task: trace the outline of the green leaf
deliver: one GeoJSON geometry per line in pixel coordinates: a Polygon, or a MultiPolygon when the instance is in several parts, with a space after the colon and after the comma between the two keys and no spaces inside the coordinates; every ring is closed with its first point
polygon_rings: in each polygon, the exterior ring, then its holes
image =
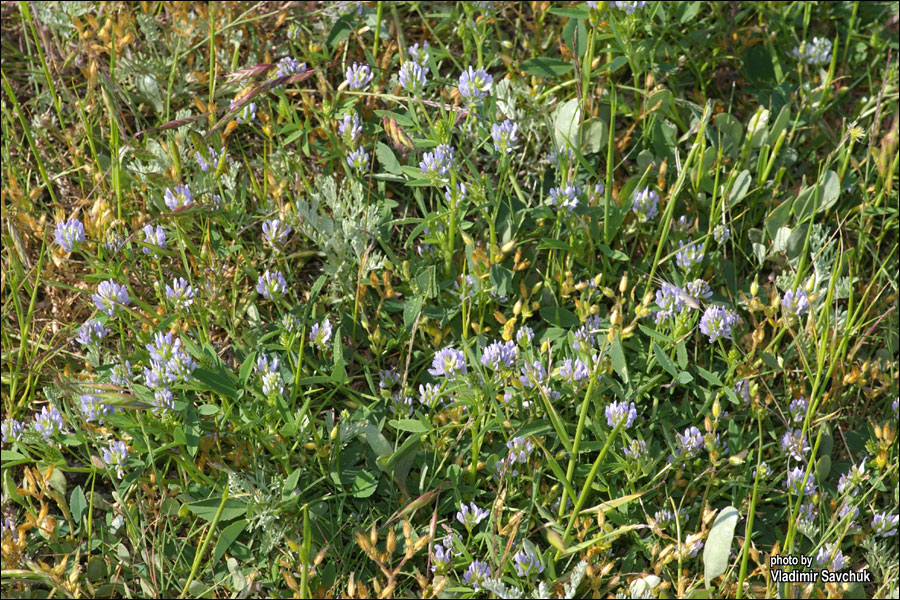
{"type": "Polygon", "coordinates": [[[540,309],[539,314],[547,323],[568,329],[577,327],[580,323],[575,314],[564,308],[557,306],[548,306],[540,309]]]}
{"type": "Polygon", "coordinates": [[[334,24],[326,40],[326,44],[329,48],[333,48],[338,44],[348,38],[353,29],[349,23],[346,17],[340,17],[334,24]]]}
{"type": "MultiPolygon", "coordinates": [[[[186,507],[199,518],[208,522],[212,522],[222,502],[221,498],[210,498],[210,499],[189,503],[186,507]]],[[[220,520],[225,521],[234,519],[246,513],[247,505],[243,502],[234,498],[229,498],[225,500],[224,506],[220,520]]]]}
{"type": "Polygon", "coordinates": [[[349,380],[345,367],[345,361],[343,357],[343,345],[340,327],[336,327],[334,334],[333,355],[334,360],[333,365],[332,379],[335,383],[342,384],[347,383],[349,380]]]}
{"type": "Polygon", "coordinates": [[[372,472],[360,468],[355,473],[350,487],[350,491],[353,496],[357,498],[367,498],[373,495],[377,489],[378,479],[372,472]]]}
{"type": "Polygon", "coordinates": [[[693,376],[689,372],[685,371],[678,372],[677,380],[680,384],[685,385],[693,381],[693,376]]]}
{"type": "Polygon", "coordinates": [[[407,331],[411,331],[414,324],[422,309],[424,302],[424,298],[421,296],[414,296],[405,303],[403,314],[404,326],[407,331]]]}
{"type": "Polygon", "coordinates": [[[525,61],[521,65],[521,69],[530,75],[545,78],[553,78],[562,76],[567,74],[574,69],[573,63],[559,59],[543,57],[537,57],[525,61]]]}
{"type": "Polygon", "coordinates": [[[30,458],[15,451],[11,450],[2,450],[0,453],[0,463],[6,468],[21,464],[32,462],[30,458]]]}
{"type": "Polygon", "coordinates": [[[507,268],[495,263],[490,269],[490,280],[495,289],[496,293],[502,296],[508,296],[512,291],[512,286],[513,272],[507,268]]]}
{"type": "Polygon", "coordinates": [[[624,352],[622,346],[620,335],[616,334],[611,345],[610,356],[613,367],[616,372],[624,382],[628,383],[628,375],[624,352]]]}
{"type": "Polygon", "coordinates": [[[69,506],[73,520],[76,524],[80,524],[82,516],[87,507],[87,501],[81,486],[79,484],[73,491],[70,497],[69,506]]]}
{"type": "Polygon", "coordinates": [[[713,385],[720,386],[720,387],[724,385],[720,378],[716,374],[709,371],[699,366],[695,365],[695,370],[708,382],[713,385]]]}
{"type": "Polygon", "coordinates": [[[581,124],[581,111],[578,99],[574,98],[558,107],[555,114],[554,125],[554,134],[556,143],[558,148],[576,147],[578,143],[578,136],[581,124]]]}
{"type": "Polygon", "coordinates": [[[215,372],[204,367],[198,367],[192,372],[193,379],[202,384],[209,390],[221,396],[224,396],[236,400],[238,399],[238,393],[230,375],[223,367],[219,367],[215,372]]]}
{"type": "Polygon", "coordinates": [[[739,516],[738,510],[732,506],[728,506],[720,511],[713,523],[704,548],[703,557],[706,587],[712,586],[712,580],[725,572],[728,564],[734,532],[739,516]]]}
{"type": "Polygon", "coordinates": [[[737,177],[731,189],[729,197],[729,208],[735,207],[746,195],[750,188],[752,182],[752,178],[748,170],[743,170],[737,177]]]}
{"type": "Polygon", "coordinates": [[[624,253],[618,250],[611,249],[608,245],[604,244],[600,244],[597,246],[600,252],[609,258],[616,261],[628,261],[629,257],[624,253]]]}
{"type": "Polygon", "coordinates": [[[388,173],[395,175],[402,175],[402,168],[393,151],[389,146],[381,142],[377,142],[375,148],[375,153],[380,163],[388,173]]]}
{"type": "Polygon", "coordinates": [[[398,420],[390,420],[388,423],[397,430],[402,431],[416,433],[424,433],[430,430],[430,428],[419,420],[413,419],[400,419],[398,420]]]}
{"type": "Polygon", "coordinates": [[[555,15],[562,16],[574,19],[583,19],[589,17],[589,10],[586,10],[586,7],[582,5],[577,7],[565,8],[554,7],[549,9],[548,12],[555,15]]]}
{"type": "Polygon", "coordinates": [[[678,370],[675,364],[661,348],[653,341],[651,345],[658,362],[674,379],[678,374],[678,370]]]}
{"type": "Polygon", "coordinates": [[[245,519],[241,519],[225,527],[219,535],[215,547],[211,564],[214,565],[219,561],[227,550],[236,540],[248,525],[249,521],[245,519]]]}

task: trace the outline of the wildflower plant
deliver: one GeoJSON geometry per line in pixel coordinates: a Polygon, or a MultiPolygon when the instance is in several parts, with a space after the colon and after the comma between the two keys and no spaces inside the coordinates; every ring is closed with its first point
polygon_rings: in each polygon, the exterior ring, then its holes
{"type": "Polygon", "coordinates": [[[114,594],[178,597],[213,589],[221,596],[451,597],[852,596],[892,597],[897,589],[898,373],[896,124],[898,73],[891,60],[893,5],[744,2],[736,13],[691,3],[597,2],[519,7],[509,3],[333,3],[267,17],[213,3],[9,3],[3,13],[4,45],[2,283],[2,596],[114,594]],[[781,584],[764,563],[774,554],[806,557],[812,570],[871,576],[869,582],[781,584]],[[730,43],[753,23],[764,44],[730,43]],[[77,50],[62,64],[53,48],[77,50]]]}

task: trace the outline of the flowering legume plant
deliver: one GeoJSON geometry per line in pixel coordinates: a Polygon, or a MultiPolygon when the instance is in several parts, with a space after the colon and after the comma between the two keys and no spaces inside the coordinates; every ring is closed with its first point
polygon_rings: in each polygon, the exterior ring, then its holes
{"type": "Polygon", "coordinates": [[[604,2],[4,3],[2,14],[2,585],[2,597],[861,597],[898,595],[898,133],[897,3],[604,2]],[[787,582],[800,568],[771,566],[788,555],[842,579],[787,582]]]}

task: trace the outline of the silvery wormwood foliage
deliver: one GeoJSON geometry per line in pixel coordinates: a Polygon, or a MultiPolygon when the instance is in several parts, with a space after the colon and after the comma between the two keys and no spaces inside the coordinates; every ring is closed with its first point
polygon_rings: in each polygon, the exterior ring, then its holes
{"type": "Polygon", "coordinates": [[[335,303],[341,303],[354,296],[357,278],[368,280],[369,272],[380,270],[383,266],[383,256],[377,249],[369,249],[371,239],[368,232],[375,231],[385,219],[385,213],[380,213],[376,202],[366,202],[362,186],[358,181],[345,181],[339,186],[331,176],[322,176],[313,183],[313,191],[307,199],[297,199],[297,231],[311,240],[325,256],[323,270],[329,279],[329,285],[344,292],[331,295],[335,303]]]}

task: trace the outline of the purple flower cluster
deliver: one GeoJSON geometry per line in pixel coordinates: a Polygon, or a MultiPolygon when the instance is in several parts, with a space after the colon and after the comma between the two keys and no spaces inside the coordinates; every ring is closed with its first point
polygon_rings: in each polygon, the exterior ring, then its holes
{"type": "Polygon", "coordinates": [[[695,279],[687,284],[685,287],[686,294],[692,298],[698,303],[702,299],[709,299],[712,295],[712,291],[708,283],[702,279],[695,279]]]}
{"type": "Polygon", "coordinates": [[[452,381],[459,375],[467,372],[465,356],[463,352],[451,347],[447,347],[437,352],[433,357],[432,368],[427,371],[435,377],[444,377],[452,381]]]}
{"type": "Polygon", "coordinates": [[[332,326],[328,318],[325,318],[320,322],[313,325],[310,330],[309,341],[323,349],[324,349],[331,338],[333,333],[332,326]]]}
{"type": "Polygon", "coordinates": [[[131,301],[126,286],[118,284],[112,280],[107,280],[100,283],[96,292],[92,297],[97,308],[105,312],[110,316],[114,316],[120,307],[129,306],[131,301]]]}
{"type": "Polygon", "coordinates": [[[104,417],[114,412],[115,408],[111,405],[102,402],[100,398],[93,395],[85,394],[80,396],[80,409],[86,421],[91,422],[97,422],[103,425],[104,417]]]}
{"type": "Polygon", "coordinates": [[[354,62],[352,66],[348,66],[345,74],[346,82],[349,88],[353,90],[361,90],[366,88],[374,76],[369,65],[365,64],[361,64],[354,62]]]}
{"type": "Polygon", "coordinates": [[[435,407],[441,400],[441,386],[430,383],[419,385],[419,403],[429,408],[435,407]]]}
{"type": "Polygon", "coordinates": [[[731,234],[730,230],[728,226],[724,224],[719,224],[714,228],[713,232],[713,236],[716,242],[721,245],[725,243],[729,239],[731,234]]]}
{"type": "Polygon", "coordinates": [[[420,94],[424,89],[427,84],[427,76],[429,68],[417,62],[412,61],[408,61],[403,63],[400,69],[398,79],[402,88],[414,96],[420,94]]]}
{"type": "Polygon", "coordinates": [[[632,205],[632,210],[636,215],[638,220],[642,222],[646,222],[655,218],[658,213],[658,204],[659,198],[657,193],[646,186],[644,189],[636,193],[632,205]]]}
{"type": "Polygon", "coordinates": [[[522,326],[517,330],[516,335],[516,341],[520,346],[527,347],[533,339],[534,335],[533,329],[528,326],[522,326]]]}
{"type": "Polygon", "coordinates": [[[97,320],[87,320],[79,329],[77,338],[77,340],[83,347],[101,341],[110,331],[106,328],[97,320]]]}
{"type": "Polygon", "coordinates": [[[518,350],[516,344],[511,341],[504,342],[496,339],[482,350],[481,364],[495,371],[512,368],[517,360],[518,354],[518,350]]]}
{"type": "Polygon", "coordinates": [[[689,460],[697,456],[704,447],[703,437],[698,428],[694,426],[690,426],[681,434],[676,434],[677,441],[674,454],[674,458],[684,464],[689,460]]]}
{"type": "Polygon", "coordinates": [[[124,475],[124,464],[127,458],[128,452],[126,444],[120,441],[114,441],[110,443],[109,447],[102,450],[102,462],[109,468],[114,468],[117,476],[120,480],[124,475]]]}
{"type": "Polygon", "coordinates": [[[181,339],[174,336],[170,333],[164,334],[157,332],[154,336],[153,341],[145,346],[150,355],[150,366],[144,368],[145,384],[154,391],[154,399],[157,412],[166,412],[174,409],[174,396],[169,388],[173,384],[186,381],[195,368],[197,363],[183,350],[181,339]]]}
{"type": "Polygon", "coordinates": [[[720,338],[724,338],[731,339],[733,327],[737,324],[738,318],[737,314],[731,311],[718,306],[708,306],[700,320],[700,331],[709,337],[709,342],[714,342],[720,338]]]}
{"type": "Polygon", "coordinates": [[[689,270],[693,266],[702,262],[704,256],[702,243],[697,242],[693,242],[686,244],[680,241],[680,249],[676,253],[675,259],[678,266],[685,270],[689,270]]]}
{"type": "Polygon", "coordinates": [[[655,321],[657,325],[666,319],[672,317],[681,312],[684,307],[684,303],[685,292],[679,287],[664,281],[656,292],[655,297],[656,304],[660,307],[655,314],[655,321]]]}
{"type": "Polygon", "coordinates": [[[513,558],[517,574],[521,577],[529,577],[533,575],[538,575],[544,571],[544,566],[539,558],[530,547],[523,547],[517,551],[513,558]]]}
{"type": "Polygon", "coordinates": [[[849,471],[841,476],[837,486],[837,490],[840,495],[846,492],[850,497],[855,496],[859,492],[860,486],[865,480],[865,458],[860,465],[853,465],[849,471]]]}
{"type": "Polygon", "coordinates": [[[788,290],[782,296],[781,304],[784,311],[791,314],[799,316],[803,314],[809,310],[809,304],[807,295],[804,290],[799,290],[795,292],[788,290]]]}
{"type": "Polygon", "coordinates": [[[435,573],[441,574],[449,570],[452,564],[452,560],[456,553],[452,550],[453,541],[451,535],[442,540],[441,545],[435,545],[431,560],[432,564],[431,571],[435,573]]]}
{"type": "Polygon", "coordinates": [[[351,114],[346,114],[338,124],[338,134],[348,146],[355,147],[362,133],[362,126],[358,114],[354,112],[351,114]]]}
{"type": "Polygon", "coordinates": [[[466,527],[466,529],[470,531],[489,515],[489,511],[481,509],[472,501],[468,506],[464,502],[456,514],[457,520],[466,527]]]}
{"type": "Polygon", "coordinates": [[[488,74],[485,70],[480,68],[476,70],[471,65],[459,76],[459,83],[458,87],[460,95],[464,100],[469,101],[479,100],[489,93],[492,82],[492,76],[488,74]]]}
{"type": "Polygon", "coordinates": [[[166,284],[165,290],[167,298],[177,310],[185,311],[193,303],[195,294],[193,287],[182,277],[178,277],[171,284],[166,284]]]}
{"type": "Polygon", "coordinates": [[[56,244],[61,246],[66,252],[72,252],[75,248],[77,244],[85,240],[85,230],[83,224],[77,219],[71,218],[66,221],[57,223],[55,231],[55,240],[56,244]]]}
{"type": "Polygon", "coordinates": [[[686,525],[689,519],[689,512],[684,508],[680,508],[674,513],[668,509],[661,509],[654,514],[654,522],[661,528],[667,528],[672,525],[679,524],[683,527],[686,525]]]}
{"type": "Polygon", "coordinates": [[[818,552],[815,560],[817,568],[823,569],[827,569],[831,571],[839,571],[845,568],[846,564],[845,558],[837,544],[825,544],[818,552]]]}
{"type": "Polygon", "coordinates": [[[572,213],[579,203],[577,198],[581,191],[575,186],[571,184],[562,187],[554,187],[549,190],[550,205],[558,209],[566,209],[568,213],[572,213]]]}
{"type": "MultiPolygon", "coordinates": [[[[166,205],[171,211],[191,205],[194,201],[190,189],[184,185],[177,185],[173,188],[167,188],[164,195],[164,200],[166,205]]],[[[218,156],[212,148],[209,148],[211,158],[214,162],[218,160],[218,156]]],[[[205,171],[208,169],[201,169],[205,171]]]]}
{"type": "Polygon", "coordinates": [[[262,228],[262,237],[265,243],[272,248],[276,252],[280,251],[286,240],[292,230],[290,226],[278,219],[272,219],[264,222],[262,228]]]}
{"type": "Polygon", "coordinates": [[[791,420],[795,423],[801,423],[804,421],[809,402],[803,397],[792,400],[789,406],[789,412],[791,416],[791,420]]]}
{"type": "MultiPolygon", "coordinates": [[[[199,150],[195,152],[195,158],[202,172],[208,172],[211,166],[214,170],[217,166],[224,151],[218,151],[211,146],[207,146],[207,152],[209,160],[208,162],[199,150]]],[[[169,198],[170,190],[167,190],[166,195],[166,204],[169,205],[169,198]]],[[[181,187],[187,190],[186,186],[176,186],[176,188],[181,187]]],[[[190,190],[187,191],[187,196],[190,197],[190,190]]]]}
{"type": "Polygon", "coordinates": [[[55,407],[46,405],[42,407],[41,412],[35,416],[33,426],[34,430],[43,437],[47,439],[63,430],[64,425],[61,413],[55,407]]]}
{"type": "Polygon", "coordinates": [[[876,513],[871,521],[871,525],[873,533],[876,537],[889,538],[893,538],[897,536],[898,530],[898,524],[900,524],[900,517],[896,514],[892,515],[886,512],[881,513],[876,513]]]}
{"type": "Polygon", "coordinates": [[[790,456],[799,461],[803,459],[803,456],[811,449],[800,429],[788,429],[781,439],[781,445],[782,451],[789,453],[790,456]]]}
{"type": "Polygon", "coordinates": [[[353,170],[359,173],[364,172],[368,167],[370,159],[370,156],[366,150],[362,148],[358,148],[349,154],[346,159],[348,166],[353,170]]]}
{"type": "Polygon", "coordinates": [[[632,14],[636,11],[643,8],[646,4],[646,0],[623,0],[612,2],[612,5],[616,8],[623,11],[628,14],[632,14]]]}
{"type": "Polygon", "coordinates": [[[531,442],[523,437],[514,437],[506,443],[508,450],[506,461],[507,466],[512,466],[516,463],[526,464],[529,457],[533,449],[531,442]]]}
{"type": "Polygon", "coordinates": [[[802,489],[805,472],[804,467],[798,466],[787,473],[786,486],[789,492],[800,497],[813,495],[816,491],[817,487],[815,483],[814,473],[810,472],[805,485],[802,489]]]}
{"type": "Polygon", "coordinates": [[[589,378],[590,372],[582,360],[578,359],[573,360],[567,357],[559,369],[559,376],[567,383],[576,387],[581,385],[589,378]]]}
{"type": "Polygon", "coordinates": [[[282,274],[278,271],[272,271],[266,270],[258,279],[256,291],[265,298],[272,301],[276,296],[281,296],[287,292],[287,284],[282,274]]]}
{"type": "Polygon", "coordinates": [[[420,48],[418,42],[407,48],[407,53],[410,61],[423,65],[427,63],[429,59],[429,45],[426,40],[420,48]]]}
{"type": "Polygon", "coordinates": [[[306,68],[305,63],[301,63],[292,57],[285,57],[276,62],[276,69],[272,77],[276,79],[278,78],[305,72],[306,68]]]}
{"type": "Polygon", "coordinates": [[[162,226],[158,225],[154,228],[151,224],[147,224],[142,228],[145,238],[145,245],[142,250],[144,254],[153,254],[155,258],[158,254],[158,249],[167,249],[166,234],[162,226]]]}
{"type": "Polygon", "coordinates": [[[644,440],[633,439],[623,447],[623,452],[625,456],[634,460],[639,460],[646,455],[646,444],[644,440]]]}
{"type": "Polygon", "coordinates": [[[263,395],[269,398],[280,396],[283,392],[284,385],[279,368],[280,362],[278,357],[273,357],[270,361],[264,354],[257,357],[256,370],[261,375],[263,395]]]}
{"type": "Polygon", "coordinates": [[[612,429],[624,423],[623,429],[630,428],[637,416],[636,406],[633,402],[626,404],[625,401],[617,401],[611,403],[606,407],[605,412],[608,424],[612,429]]]}
{"type": "Polygon", "coordinates": [[[423,159],[419,164],[421,172],[426,176],[436,181],[445,182],[449,176],[451,171],[455,166],[456,159],[455,154],[455,148],[446,144],[439,144],[433,152],[424,152],[423,159]]]}
{"type": "Polygon", "coordinates": [[[511,153],[518,142],[517,131],[518,133],[518,125],[512,121],[508,120],[499,124],[495,123],[492,126],[492,137],[495,150],[503,154],[507,154],[511,153]]]}
{"type": "Polygon", "coordinates": [[[12,418],[3,419],[2,425],[0,425],[0,440],[4,443],[10,443],[14,441],[20,441],[25,429],[25,424],[12,418]]]}
{"type": "Polygon", "coordinates": [[[469,566],[464,574],[462,579],[463,583],[472,586],[475,591],[479,591],[484,584],[492,575],[491,570],[488,564],[482,561],[474,560],[469,566]]]}

